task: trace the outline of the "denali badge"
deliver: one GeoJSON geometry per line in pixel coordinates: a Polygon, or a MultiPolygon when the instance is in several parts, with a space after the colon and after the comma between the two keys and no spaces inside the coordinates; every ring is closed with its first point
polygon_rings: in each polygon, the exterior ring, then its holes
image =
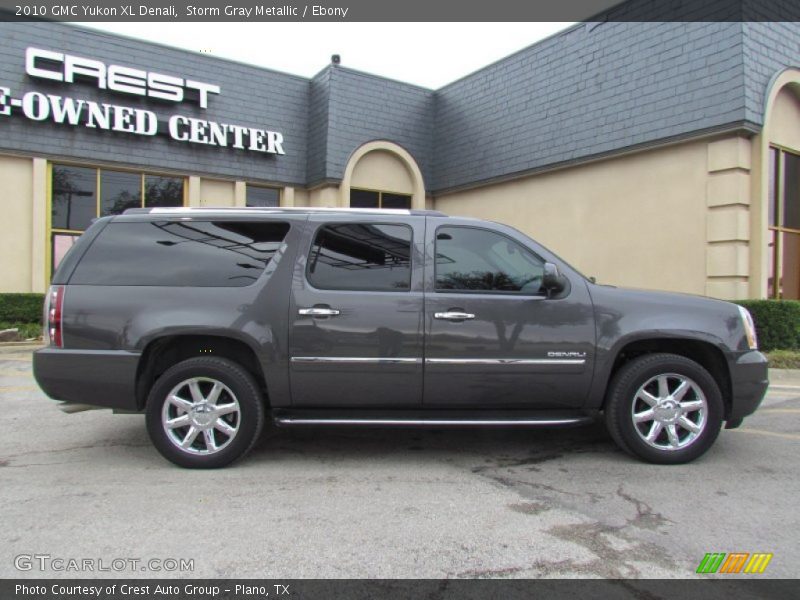
{"type": "Polygon", "coordinates": [[[552,351],[547,353],[548,358],[586,358],[586,352],[566,352],[552,351]]]}

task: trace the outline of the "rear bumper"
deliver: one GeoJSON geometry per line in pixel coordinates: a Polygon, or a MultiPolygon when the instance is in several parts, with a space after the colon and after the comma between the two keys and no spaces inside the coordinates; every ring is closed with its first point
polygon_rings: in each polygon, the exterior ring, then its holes
{"type": "Polygon", "coordinates": [[[44,348],[33,353],[33,374],[40,387],[52,399],[115,409],[136,410],[135,383],[140,354],[120,351],[69,350],[53,348],[44,348]]]}
{"type": "Polygon", "coordinates": [[[769,384],[768,377],[768,365],[767,358],[759,351],[749,351],[737,357],[731,365],[732,396],[730,413],[726,420],[730,423],[738,423],[745,417],[753,413],[760,405],[766,393],[769,384]]]}

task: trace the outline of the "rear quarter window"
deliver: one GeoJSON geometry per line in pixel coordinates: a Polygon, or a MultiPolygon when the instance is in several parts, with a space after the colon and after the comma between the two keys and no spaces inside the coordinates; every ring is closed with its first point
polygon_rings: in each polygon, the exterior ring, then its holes
{"type": "Polygon", "coordinates": [[[259,278],[282,245],[290,226],[284,222],[220,221],[192,221],[112,222],[105,228],[87,251],[70,280],[69,284],[124,286],[243,287],[252,284],[259,278]]]}

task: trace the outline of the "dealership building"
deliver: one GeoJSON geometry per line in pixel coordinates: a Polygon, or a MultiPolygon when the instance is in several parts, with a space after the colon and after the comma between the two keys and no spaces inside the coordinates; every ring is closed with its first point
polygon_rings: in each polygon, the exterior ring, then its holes
{"type": "Polygon", "coordinates": [[[586,274],[604,283],[681,291],[723,298],[800,297],[800,23],[633,23],[619,22],[581,23],[436,90],[349,69],[333,61],[311,79],[63,24],[0,22],[0,173],[4,226],[0,241],[0,292],[44,292],[60,259],[92,219],[134,207],[167,206],[229,207],[278,206],[424,208],[506,222],[544,243],[586,274]]]}

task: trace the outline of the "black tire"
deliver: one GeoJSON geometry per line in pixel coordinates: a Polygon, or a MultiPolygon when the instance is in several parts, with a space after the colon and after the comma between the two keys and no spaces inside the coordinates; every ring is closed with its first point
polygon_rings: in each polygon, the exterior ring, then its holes
{"type": "MultiPolygon", "coordinates": [[[[719,387],[708,371],[695,361],[679,355],[660,353],[641,356],[624,365],[613,378],[606,397],[605,418],[608,431],[618,446],[627,452],[647,462],[659,464],[683,464],[694,460],[702,455],[712,446],[720,431],[724,414],[724,406],[719,387]],[[684,428],[678,421],[669,424],[677,426],[668,431],[669,426],[659,421],[660,427],[651,428],[656,421],[646,421],[635,425],[633,414],[642,415],[650,405],[645,403],[641,394],[637,400],[637,394],[642,386],[649,385],[645,391],[659,389],[659,376],[666,376],[668,390],[674,393],[681,381],[687,381],[687,395],[691,394],[682,406],[706,402],[703,419],[700,411],[684,413],[699,432],[684,428]],[[670,435],[677,433],[678,441],[673,449],[665,449],[654,446],[673,446],[670,435]],[[656,438],[649,442],[644,438],[658,430],[656,438]]],[[[674,402],[665,402],[660,414],[672,419],[674,402]]]]}
{"type": "Polygon", "coordinates": [[[257,441],[263,428],[265,411],[263,397],[253,376],[245,369],[236,363],[226,359],[214,357],[199,357],[183,361],[169,368],[152,386],[147,400],[146,417],[147,430],[154,446],[168,460],[179,466],[187,468],[221,468],[246,455],[257,441]],[[212,398],[214,389],[221,390],[214,403],[200,402],[203,406],[190,411],[178,407],[173,401],[165,408],[171,393],[177,389],[179,399],[195,398],[192,389],[195,384],[200,393],[212,398]],[[169,428],[169,434],[163,420],[187,417],[189,421],[185,426],[169,428]],[[220,407],[220,411],[238,404],[238,408],[221,416],[208,407],[220,407]],[[186,442],[196,430],[195,437],[186,450],[178,446],[181,436],[186,442]],[[225,433],[236,429],[233,434],[225,433]]]}

